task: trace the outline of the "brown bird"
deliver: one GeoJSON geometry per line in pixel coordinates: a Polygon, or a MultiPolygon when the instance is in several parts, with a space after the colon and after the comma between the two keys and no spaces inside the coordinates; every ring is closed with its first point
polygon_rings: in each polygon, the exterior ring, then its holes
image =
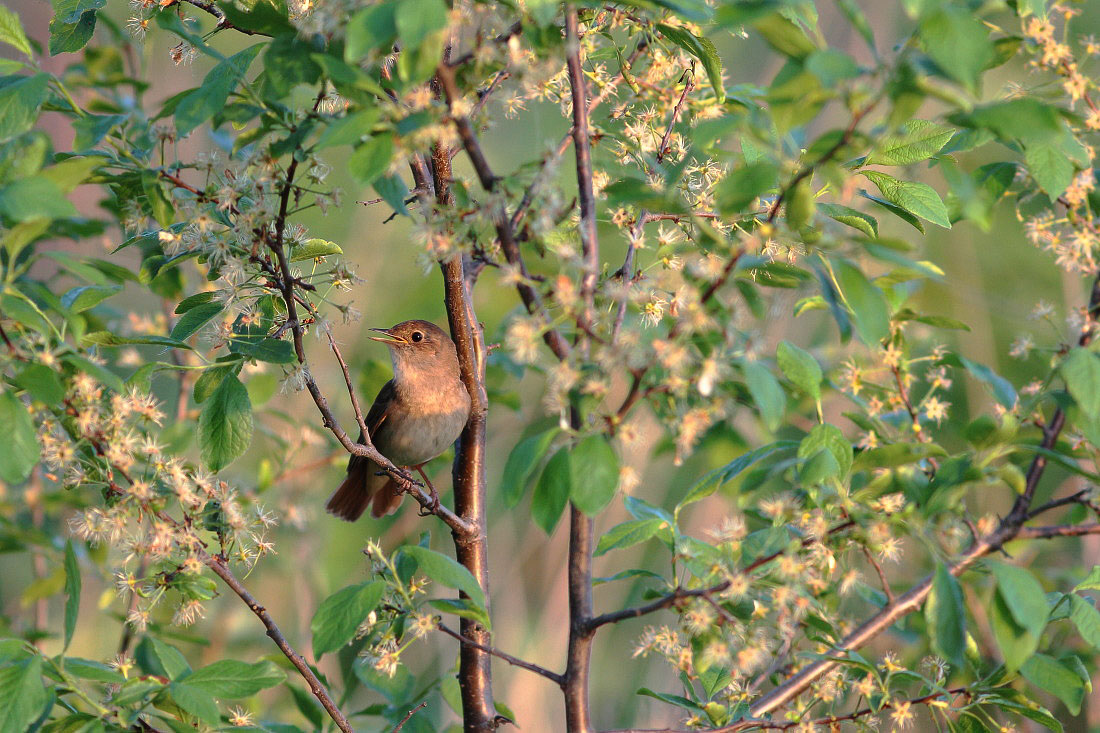
{"type": "MultiPolygon", "coordinates": [[[[365,419],[371,442],[385,456],[398,466],[417,469],[446,450],[460,435],[467,421],[470,409],[470,398],[461,377],[455,344],[445,332],[434,324],[423,320],[409,320],[388,329],[369,329],[384,334],[370,339],[387,344],[390,351],[394,377],[381,388],[365,419]]],[[[356,521],[373,499],[372,516],[379,517],[394,512],[402,500],[402,492],[392,478],[385,474],[377,464],[363,457],[352,456],[349,461],[346,478],[325,504],[328,512],[347,521],[356,521]]],[[[428,483],[434,498],[436,492],[428,483]]],[[[361,434],[358,442],[365,443],[361,434]]]]}

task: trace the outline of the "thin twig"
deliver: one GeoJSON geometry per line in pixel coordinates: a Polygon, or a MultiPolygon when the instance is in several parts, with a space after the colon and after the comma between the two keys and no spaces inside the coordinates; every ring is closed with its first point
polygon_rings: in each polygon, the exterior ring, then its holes
{"type": "Polygon", "coordinates": [[[437,628],[446,634],[459,641],[461,644],[471,646],[499,658],[512,665],[535,673],[560,685],[562,681],[562,675],[539,665],[521,659],[493,647],[481,644],[460,634],[441,623],[437,623],[437,628]]]}
{"type": "Polygon", "coordinates": [[[393,730],[393,733],[399,733],[405,725],[412,717],[415,713],[427,706],[428,702],[425,700],[407,712],[406,714],[393,730]]]}
{"type": "Polygon", "coordinates": [[[292,647],[265,607],[258,602],[236,577],[223,559],[199,549],[199,558],[220,577],[260,620],[267,630],[267,634],[275,643],[308,684],[311,691],[343,733],[355,733],[354,729],[343,715],[325,687],[302,656],[292,647]]]}

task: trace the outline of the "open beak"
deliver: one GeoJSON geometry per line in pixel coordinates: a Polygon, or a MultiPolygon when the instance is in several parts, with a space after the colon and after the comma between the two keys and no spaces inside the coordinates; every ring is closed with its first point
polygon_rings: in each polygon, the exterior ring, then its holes
{"type": "Polygon", "coordinates": [[[383,336],[373,336],[367,337],[371,340],[377,341],[388,345],[395,344],[403,344],[407,343],[405,340],[398,337],[393,334],[390,329],[378,328],[370,328],[369,330],[383,334],[383,336]]]}

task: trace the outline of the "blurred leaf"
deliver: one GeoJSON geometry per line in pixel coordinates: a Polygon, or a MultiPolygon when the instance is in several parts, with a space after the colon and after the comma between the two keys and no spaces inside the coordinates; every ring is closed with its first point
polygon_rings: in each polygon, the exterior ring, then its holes
{"type": "Polygon", "coordinates": [[[934,576],[932,589],[926,602],[924,612],[926,625],[929,630],[933,651],[951,663],[957,670],[963,668],[966,645],[966,623],[964,599],[959,583],[942,564],[938,564],[934,576]]]}
{"type": "Polygon", "coordinates": [[[660,33],[693,56],[700,60],[707,74],[718,103],[724,103],[726,94],[722,80],[722,62],[716,48],[712,42],[704,36],[698,36],[684,28],[670,26],[659,22],[657,28],[660,33]]]}
{"type": "Polygon", "coordinates": [[[347,161],[348,170],[357,183],[363,186],[370,185],[388,169],[393,153],[393,140],[389,133],[383,132],[358,147],[347,161]]]}
{"type": "Polygon", "coordinates": [[[96,10],[106,5],[106,0],[54,0],[53,4],[55,13],[49,24],[49,34],[48,49],[51,56],[61,53],[78,51],[85,47],[93,36],[96,24],[96,10]]]}
{"type": "Polygon", "coordinates": [[[993,59],[994,53],[987,28],[968,8],[946,5],[940,9],[925,16],[920,25],[920,36],[926,51],[945,73],[972,90],[976,88],[980,74],[993,59]]]}
{"type": "Polygon", "coordinates": [[[256,44],[237,53],[216,65],[205,77],[201,86],[191,92],[179,102],[174,115],[177,132],[180,136],[186,135],[220,111],[225,107],[230,95],[244,76],[252,62],[263,48],[265,44],[256,44]]]}
{"type": "Polygon", "coordinates": [[[21,52],[29,58],[33,57],[32,50],[24,31],[18,15],[6,7],[0,6],[0,42],[7,43],[21,52]]]}
{"type": "Polygon", "coordinates": [[[914,181],[903,181],[881,172],[864,170],[860,172],[877,186],[885,199],[905,211],[939,226],[950,229],[951,225],[946,208],[936,191],[926,184],[914,181]]]}
{"type": "Polygon", "coordinates": [[[501,487],[506,507],[511,508],[516,506],[524,495],[528,480],[545,455],[554,439],[559,433],[559,429],[555,427],[528,437],[516,444],[508,456],[501,481],[501,487]]]}
{"type": "Polygon", "coordinates": [[[1016,623],[1038,637],[1046,626],[1049,615],[1049,608],[1042,586],[1029,570],[1002,562],[987,561],[997,581],[997,588],[1016,623]]]}
{"type": "Polygon", "coordinates": [[[755,199],[776,185],[777,170],[773,163],[766,161],[760,161],[739,167],[730,172],[718,185],[716,192],[718,208],[724,214],[735,214],[743,212],[755,199]]]}
{"type": "Polygon", "coordinates": [[[619,479],[619,460],[606,436],[597,434],[585,437],[570,449],[569,467],[572,474],[571,482],[570,498],[574,505],[583,512],[591,516],[602,510],[613,498],[619,479]]]}
{"type": "Polygon", "coordinates": [[[1067,596],[1070,604],[1070,616],[1082,638],[1096,649],[1100,649],[1100,613],[1091,602],[1074,593],[1067,596]]]}
{"type": "Polygon", "coordinates": [[[1055,200],[1062,195],[1072,182],[1074,175],[1074,166],[1072,162],[1060,148],[1053,144],[1047,143],[1039,143],[1026,146],[1025,153],[1025,160],[1029,172],[1038,184],[1051,200],[1055,200]]]}
{"type": "Polygon", "coordinates": [[[56,371],[40,363],[33,363],[26,366],[15,379],[16,384],[26,390],[32,398],[48,406],[59,405],[64,398],[65,390],[56,371]]]}
{"type": "Polygon", "coordinates": [[[203,406],[199,421],[199,442],[203,461],[211,471],[217,472],[245,452],[251,442],[253,430],[253,417],[247,391],[234,374],[227,372],[217,388],[203,406]]]}
{"type": "Polygon", "coordinates": [[[343,250],[337,244],[323,239],[314,238],[306,241],[304,243],[293,248],[290,258],[290,262],[295,262],[333,255],[339,255],[343,254],[343,250]]]}
{"type": "Polygon", "coordinates": [[[810,458],[821,451],[826,451],[832,456],[840,470],[841,479],[850,472],[853,462],[853,452],[851,444],[837,427],[827,424],[819,424],[814,427],[803,439],[799,445],[798,452],[798,457],[803,459],[810,458]]]}
{"type": "Polygon", "coordinates": [[[857,333],[865,344],[872,347],[878,347],[890,334],[890,316],[887,302],[880,289],[868,280],[859,269],[845,262],[837,262],[836,267],[837,279],[845,301],[851,309],[857,333]]]}
{"type": "Polygon", "coordinates": [[[817,403],[821,401],[821,393],[820,386],[823,379],[823,374],[819,364],[813,356],[806,351],[787,341],[783,341],[777,346],[776,357],[778,365],[785,377],[798,387],[817,403]]]}
{"type": "Polygon", "coordinates": [[[416,560],[418,569],[434,581],[463,592],[476,603],[484,609],[485,603],[484,592],[469,570],[450,557],[424,547],[409,545],[405,545],[400,548],[402,552],[416,560]]]}
{"type": "Polygon", "coordinates": [[[78,616],[82,581],[71,538],[66,541],[64,559],[66,600],[64,618],[64,650],[67,650],[71,642],[78,616]]]}
{"type": "Polygon", "coordinates": [[[443,612],[474,620],[486,628],[491,628],[490,620],[485,609],[466,598],[445,598],[443,599],[431,599],[427,602],[434,608],[443,612]]]}
{"type": "MultiPolygon", "coordinates": [[[[56,183],[40,175],[13,181],[0,189],[0,213],[15,222],[26,222],[38,219],[58,219],[76,216],[78,212],[56,183]]],[[[4,121],[2,117],[4,113],[0,110],[0,127],[4,121]]]]}
{"type": "Polygon", "coordinates": [[[817,45],[808,37],[804,31],[792,22],[778,13],[773,13],[755,21],[754,26],[768,44],[781,53],[793,58],[802,59],[817,49],[817,45]]]}
{"type": "Polygon", "coordinates": [[[786,397],[783,390],[774,376],[766,366],[757,361],[747,361],[742,366],[748,390],[759,410],[761,418],[768,430],[774,432],[779,426],[786,409],[786,397]]]}
{"type": "Polygon", "coordinates": [[[324,654],[339,649],[352,640],[357,630],[370,613],[376,608],[382,597],[385,587],[383,581],[371,581],[343,588],[325,599],[316,610],[311,622],[312,643],[314,654],[318,658],[324,654]]]}
{"type": "Polygon", "coordinates": [[[818,208],[828,216],[836,221],[858,230],[865,234],[870,238],[874,239],[878,237],[878,222],[874,217],[846,206],[826,203],[817,203],[818,208]]]}
{"type": "Polygon", "coordinates": [[[0,79],[0,142],[21,134],[31,129],[37,119],[40,107],[46,99],[48,91],[48,74],[42,73],[27,77],[22,76],[0,79]]]}
{"type": "Polygon", "coordinates": [[[1073,716],[1078,716],[1086,692],[1085,685],[1076,673],[1054,658],[1043,654],[1034,654],[1021,666],[1020,671],[1025,678],[1034,685],[1052,694],[1062,701],[1073,716]]]}
{"type": "Polygon", "coordinates": [[[1085,414],[1094,418],[1100,415],[1100,356],[1087,348],[1073,348],[1063,361],[1060,368],[1063,377],[1066,381],[1069,392],[1085,414]]]}
{"type": "Polygon", "coordinates": [[[42,661],[40,657],[34,656],[28,659],[9,663],[0,666],[0,733],[23,733],[40,714],[47,698],[42,678],[42,661]]]}
{"type": "Polygon", "coordinates": [[[27,479],[40,458],[40,448],[34,423],[26,407],[11,391],[4,391],[0,396],[0,423],[8,437],[0,441],[0,479],[9,484],[18,485],[27,479]]]}
{"type": "Polygon", "coordinates": [[[389,53],[397,33],[395,13],[398,3],[394,2],[382,2],[362,9],[352,16],[347,26],[344,59],[349,63],[356,63],[374,49],[389,53]]]}
{"type": "Polygon", "coordinates": [[[544,468],[534,491],[531,508],[532,516],[536,522],[548,535],[552,533],[567,503],[572,490],[570,458],[568,447],[563,447],[552,456],[544,468]]]}
{"type": "Polygon", "coordinates": [[[185,310],[180,318],[172,328],[171,337],[179,341],[184,341],[193,335],[206,324],[223,312],[224,306],[217,302],[208,302],[195,305],[185,310]]]}
{"type": "Polygon", "coordinates": [[[1039,637],[1017,622],[999,588],[994,594],[990,610],[990,622],[1007,671],[1011,674],[1018,670],[1035,651],[1038,645],[1039,637]]]}
{"type": "Polygon", "coordinates": [[[781,450],[794,448],[798,443],[791,441],[777,441],[747,452],[725,465],[710,471],[696,482],[677,506],[677,513],[685,506],[703,499],[713,494],[723,485],[731,481],[753,464],[781,450]]]}
{"type": "Polygon", "coordinates": [[[665,520],[654,518],[643,519],[624,522],[613,527],[599,539],[594,555],[599,556],[615,549],[630,547],[650,539],[663,529],[668,529],[669,525],[665,520]]]}
{"type": "Polygon", "coordinates": [[[397,34],[405,49],[411,49],[420,46],[429,35],[447,28],[449,7],[441,0],[401,0],[396,3],[394,19],[397,34]]]}

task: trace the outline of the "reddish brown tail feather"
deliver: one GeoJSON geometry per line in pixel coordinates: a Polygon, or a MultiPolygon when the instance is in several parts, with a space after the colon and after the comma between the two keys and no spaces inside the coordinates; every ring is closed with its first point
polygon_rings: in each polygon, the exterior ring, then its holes
{"type": "Polygon", "coordinates": [[[373,498],[372,516],[377,518],[395,511],[401,502],[402,494],[397,488],[396,483],[386,475],[376,476],[378,468],[372,463],[362,466],[352,467],[344,480],[327,501],[326,510],[335,516],[349,522],[353,522],[360,518],[373,498]]]}

